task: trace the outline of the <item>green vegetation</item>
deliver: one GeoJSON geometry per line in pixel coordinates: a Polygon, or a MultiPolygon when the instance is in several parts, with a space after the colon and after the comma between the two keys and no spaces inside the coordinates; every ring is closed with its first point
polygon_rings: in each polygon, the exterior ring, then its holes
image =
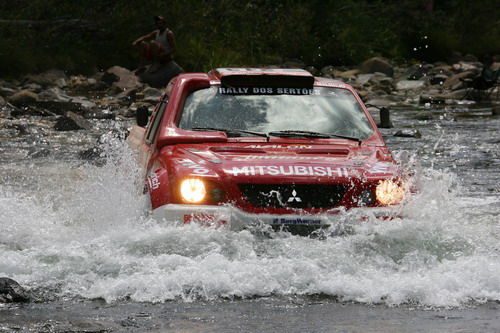
{"type": "Polygon", "coordinates": [[[288,59],[297,59],[320,68],[325,65],[351,65],[378,54],[396,60],[444,60],[455,51],[479,55],[500,53],[500,13],[497,1],[493,0],[421,0],[417,1],[345,0],[274,1],[270,0],[149,0],[14,0],[0,2],[0,75],[15,75],[25,72],[41,71],[50,68],[61,68],[74,73],[90,72],[116,64],[132,68],[137,64],[136,52],[130,41],[154,29],[152,15],[164,15],[170,28],[175,32],[178,46],[176,61],[188,71],[203,71],[216,66],[272,64],[279,64],[288,59]]]}

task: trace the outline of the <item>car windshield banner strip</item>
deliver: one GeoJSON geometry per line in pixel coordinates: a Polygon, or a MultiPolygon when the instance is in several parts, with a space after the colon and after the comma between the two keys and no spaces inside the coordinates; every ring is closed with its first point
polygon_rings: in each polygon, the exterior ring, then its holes
{"type": "Polygon", "coordinates": [[[299,88],[312,88],[314,83],[314,76],[275,75],[226,75],[221,78],[221,82],[222,86],[227,87],[256,86],[278,87],[299,88]]]}
{"type": "Polygon", "coordinates": [[[219,94],[228,95],[321,95],[321,91],[317,89],[307,88],[276,87],[261,86],[245,87],[225,87],[221,86],[217,89],[219,94]]]}

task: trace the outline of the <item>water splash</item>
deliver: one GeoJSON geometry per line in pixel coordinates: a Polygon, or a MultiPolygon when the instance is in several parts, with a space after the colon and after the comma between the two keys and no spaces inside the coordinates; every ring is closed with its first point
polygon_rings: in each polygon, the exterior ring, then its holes
{"type": "Polygon", "coordinates": [[[264,236],[246,230],[238,232],[194,225],[182,226],[156,223],[143,214],[145,201],[138,191],[140,182],[133,158],[123,144],[112,140],[103,152],[108,162],[101,167],[86,164],[60,163],[30,170],[30,175],[21,178],[25,182],[16,188],[4,185],[0,187],[0,274],[8,276],[36,291],[70,297],[102,298],[108,301],[131,299],[135,301],[158,302],[175,299],[191,300],[278,295],[310,295],[323,294],[343,300],[394,305],[408,303],[436,306],[458,306],[474,301],[500,300],[500,266],[498,245],[500,237],[498,198],[489,196],[481,199],[463,196],[458,179],[453,173],[419,167],[412,154],[399,153],[399,157],[409,169],[418,171],[418,181],[421,189],[402,211],[407,218],[390,221],[367,220],[351,222],[352,232],[318,239],[276,233],[264,236]]]}

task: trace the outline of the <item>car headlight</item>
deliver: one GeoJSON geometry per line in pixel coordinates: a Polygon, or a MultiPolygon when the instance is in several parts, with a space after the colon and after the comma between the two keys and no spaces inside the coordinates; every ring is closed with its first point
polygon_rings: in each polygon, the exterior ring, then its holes
{"type": "Polygon", "coordinates": [[[202,180],[194,178],[189,178],[182,181],[180,185],[180,190],[181,196],[183,200],[189,203],[199,203],[205,199],[206,193],[206,188],[204,183],[202,180]]]}
{"type": "Polygon", "coordinates": [[[397,204],[403,200],[405,196],[405,187],[391,180],[383,180],[377,185],[375,193],[378,201],[383,205],[392,205],[397,204]]]}

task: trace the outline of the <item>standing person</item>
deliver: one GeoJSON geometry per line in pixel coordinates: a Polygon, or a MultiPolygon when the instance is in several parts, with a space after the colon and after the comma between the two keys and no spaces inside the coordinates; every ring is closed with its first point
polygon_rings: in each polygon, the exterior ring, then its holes
{"type": "Polygon", "coordinates": [[[154,16],[155,25],[159,28],[135,40],[131,45],[140,47],[140,62],[137,72],[141,72],[145,70],[146,61],[151,61],[151,65],[148,70],[150,72],[155,72],[160,68],[162,64],[167,63],[173,60],[173,54],[176,48],[174,34],[171,30],[167,28],[165,18],[162,16],[154,16]]]}

